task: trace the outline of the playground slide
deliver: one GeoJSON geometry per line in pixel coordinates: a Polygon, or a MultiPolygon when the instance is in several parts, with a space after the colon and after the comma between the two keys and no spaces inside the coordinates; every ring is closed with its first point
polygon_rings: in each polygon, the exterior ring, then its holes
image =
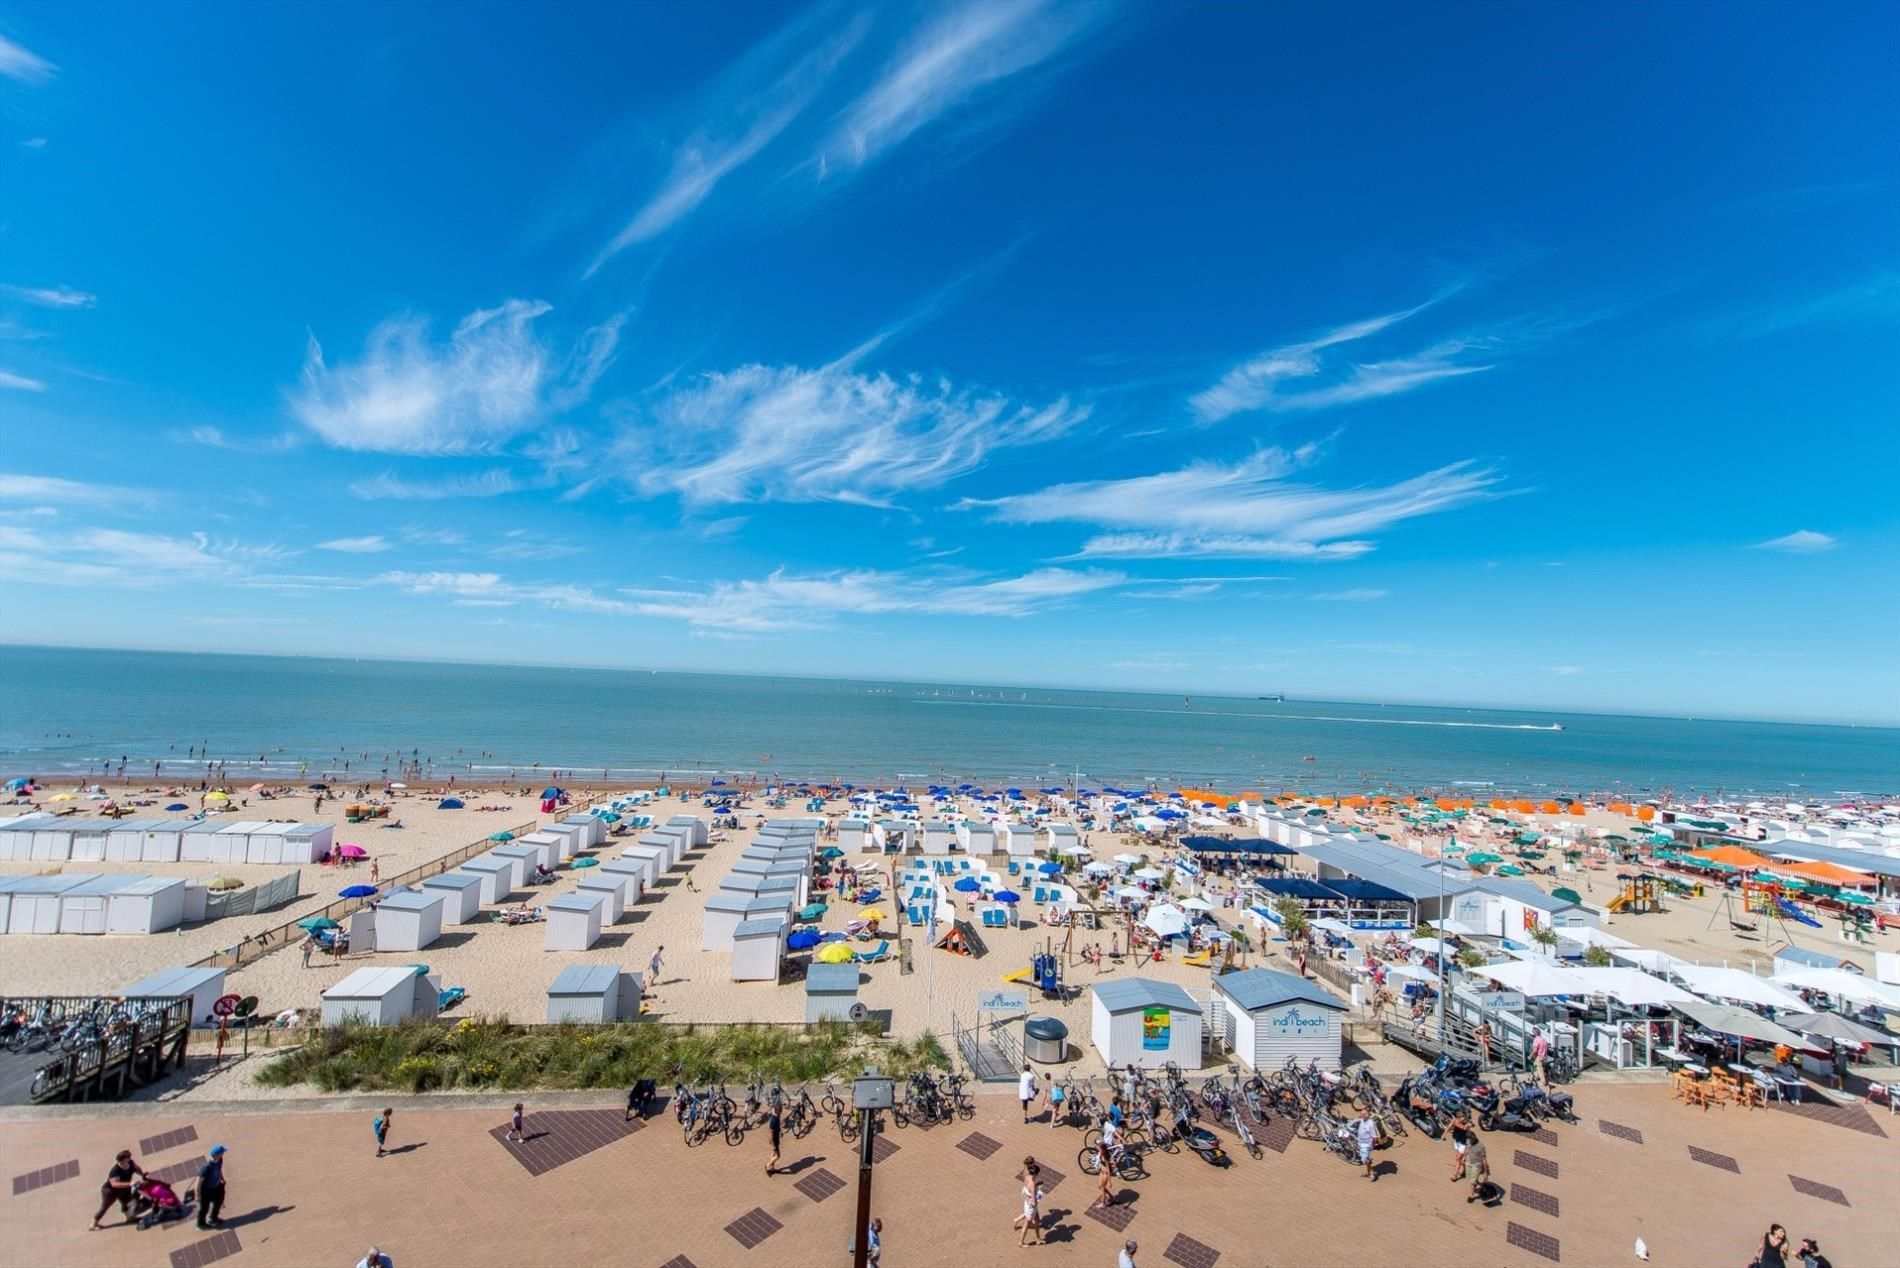
{"type": "Polygon", "coordinates": [[[1630,897],[1626,894],[1621,894],[1608,901],[1605,905],[1605,911],[1613,913],[1620,912],[1629,905],[1630,897]]]}
{"type": "Polygon", "coordinates": [[[1787,899],[1777,897],[1775,901],[1781,913],[1784,917],[1808,926],[1822,928],[1821,922],[1808,915],[1787,899]]]}
{"type": "Polygon", "coordinates": [[[1205,950],[1196,954],[1184,956],[1181,962],[1186,965],[1199,966],[1204,966],[1208,964],[1211,958],[1211,951],[1205,950]]]}
{"type": "Polygon", "coordinates": [[[1033,968],[1025,968],[1018,971],[1004,975],[1002,979],[1005,983],[1010,984],[1025,982],[1031,979],[1033,972],[1033,968]]]}

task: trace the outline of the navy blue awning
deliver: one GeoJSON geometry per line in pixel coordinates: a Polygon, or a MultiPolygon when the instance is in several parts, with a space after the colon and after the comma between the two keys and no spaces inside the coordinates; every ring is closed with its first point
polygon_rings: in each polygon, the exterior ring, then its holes
{"type": "Polygon", "coordinates": [[[1256,880],[1257,887],[1266,892],[1284,897],[1307,900],[1315,899],[1328,900],[1342,900],[1342,895],[1330,887],[1303,877],[1261,877],[1256,880]]]}
{"type": "Polygon", "coordinates": [[[1380,902],[1409,903],[1411,899],[1394,889],[1369,881],[1356,878],[1329,880],[1327,886],[1349,900],[1380,902]]]}
{"type": "Polygon", "coordinates": [[[1286,855],[1296,853],[1291,848],[1265,839],[1256,838],[1242,839],[1230,839],[1207,836],[1192,836],[1182,839],[1181,845],[1192,853],[1221,853],[1243,855],[1286,855]]]}

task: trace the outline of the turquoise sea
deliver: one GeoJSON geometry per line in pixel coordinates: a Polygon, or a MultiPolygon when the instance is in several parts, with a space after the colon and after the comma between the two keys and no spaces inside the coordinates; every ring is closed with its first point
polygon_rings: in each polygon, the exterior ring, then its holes
{"type": "Polygon", "coordinates": [[[573,771],[573,781],[656,782],[664,775],[776,776],[869,783],[1205,785],[1231,790],[1541,792],[1848,797],[1900,791],[1900,729],[1220,697],[630,671],[10,647],[0,647],[0,773],[53,775],[127,766],[127,773],[200,777],[207,759],[256,777],[351,775],[535,780],[549,770],[573,771]]]}

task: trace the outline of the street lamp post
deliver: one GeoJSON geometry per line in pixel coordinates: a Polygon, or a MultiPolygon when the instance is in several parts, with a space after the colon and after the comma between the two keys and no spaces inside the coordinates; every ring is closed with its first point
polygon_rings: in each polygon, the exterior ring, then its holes
{"type": "Polygon", "coordinates": [[[852,1102],[858,1113],[860,1136],[859,1180],[857,1196],[856,1221],[852,1242],[854,1268],[867,1268],[872,1189],[873,1147],[878,1120],[877,1110],[893,1108],[894,1100],[894,1081],[889,1077],[879,1075],[874,1067],[867,1067],[863,1075],[853,1081],[852,1102]]]}
{"type": "MultiPolygon", "coordinates": [[[[1445,891],[1445,859],[1450,856],[1443,853],[1437,869],[1440,880],[1440,888],[1438,908],[1438,946],[1437,951],[1438,977],[1435,1004],[1437,1039],[1443,1052],[1445,1047],[1444,1006],[1446,949],[1446,919],[1444,911],[1445,891]]],[[[1455,832],[1450,839],[1455,841],[1455,832]]]]}

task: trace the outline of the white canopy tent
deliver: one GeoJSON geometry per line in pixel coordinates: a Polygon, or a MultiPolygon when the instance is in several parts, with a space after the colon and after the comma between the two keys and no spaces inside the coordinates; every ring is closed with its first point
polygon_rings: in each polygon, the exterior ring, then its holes
{"type": "Polygon", "coordinates": [[[1178,936],[1186,932],[1189,924],[1185,915],[1179,908],[1167,905],[1156,905],[1150,909],[1143,919],[1142,924],[1162,938],[1178,936]]]}
{"type": "Polygon", "coordinates": [[[1478,967],[1472,970],[1473,974],[1491,979],[1507,990],[1513,990],[1528,996],[1548,996],[1587,993],[1588,988],[1573,977],[1580,970],[1561,968],[1546,961],[1529,959],[1478,967]]]}
{"type": "Polygon", "coordinates": [[[1700,1002],[1695,995],[1661,979],[1635,969],[1610,967],[1606,968],[1584,968],[1569,970],[1580,983],[1575,989],[1585,993],[1606,996],[1627,1007],[1633,1008],[1659,1004],[1667,1005],[1700,1002]]]}
{"type": "Polygon", "coordinates": [[[1840,969],[1818,969],[1808,968],[1777,974],[1775,981],[1786,986],[1823,991],[1858,1004],[1871,1005],[1890,1010],[1900,1010],[1900,987],[1884,984],[1863,976],[1840,969]]]}
{"type": "Polygon", "coordinates": [[[1676,980],[1696,994],[1715,999],[1724,999],[1802,1012],[1806,1006],[1797,993],[1768,979],[1758,977],[1744,970],[1730,967],[1707,966],[1678,963],[1671,971],[1676,980]]]}

